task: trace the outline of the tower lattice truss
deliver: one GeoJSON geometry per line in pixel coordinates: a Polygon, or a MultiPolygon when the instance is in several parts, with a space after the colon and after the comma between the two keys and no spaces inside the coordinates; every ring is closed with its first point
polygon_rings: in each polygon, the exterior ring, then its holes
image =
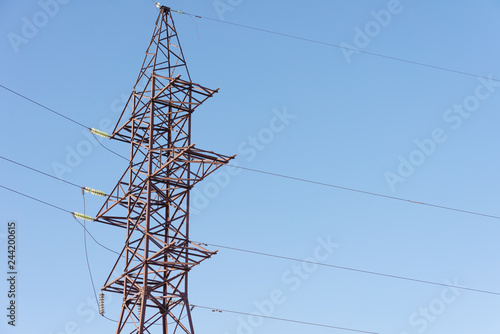
{"type": "Polygon", "coordinates": [[[191,142],[191,116],[194,110],[217,91],[203,87],[191,81],[169,8],[161,7],[152,38],[147,49],[145,58],[134,88],[111,137],[117,140],[130,143],[130,164],[96,216],[95,221],[123,228],[126,232],[125,245],[101,291],[123,294],[123,302],[116,333],[194,333],[190,305],[188,301],[188,273],[192,268],[215,253],[189,241],[189,201],[191,187],[234,157],[230,157],[199,149],[191,142]],[[129,109],[133,111],[129,119],[125,121],[129,109]]]}

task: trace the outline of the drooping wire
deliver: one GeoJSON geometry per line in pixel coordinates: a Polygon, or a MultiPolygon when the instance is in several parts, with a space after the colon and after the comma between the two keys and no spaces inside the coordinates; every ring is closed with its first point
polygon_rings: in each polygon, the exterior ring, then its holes
{"type": "Polygon", "coordinates": [[[498,82],[500,82],[500,79],[497,79],[462,71],[452,69],[440,66],[433,65],[392,56],[371,52],[364,50],[347,47],[335,44],[289,34],[241,24],[198,15],[188,13],[181,11],[177,11],[171,10],[177,13],[187,15],[191,17],[208,20],[220,23],[226,24],[243,28],[262,32],[279,36],[313,43],[336,48],[344,50],[356,52],[378,57],[400,62],[402,62],[429,68],[477,78],[481,78],[498,82]]]}
{"type": "MultiPolygon", "coordinates": [[[[86,221],[84,218],[83,222],[84,232],[84,242],[85,254],[90,281],[91,281],[92,289],[96,302],[98,308],[100,309],[101,305],[97,296],[97,294],[90,264],[88,255],[87,242],[86,236],[87,234],[91,235],[86,228],[86,221]]],[[[85,191],[82,190],[83,204],[83,209],[84,215],[86,214],[86,210],[85,191]]],[[[119,322],[104,315],[104,313],[99,314],[110,321],[119,322]]],[[[101,245],[103,247],[119,255],[121,255],[119,253],[101,245]]],[[[81,224],[76,217],[73,218],[76,220],[81,224]]],[[[95,239],[93,240],[97,242],[95,239]]]]}
{"type": "Polygon", "coordinates": [[[127,161],[129,161],[129,159],[122,155],[110,149],[103,144],[101,142],[96,136],[93,132],[92,134],[94,137],[94,138],[99,144],[101,146],[108,151],[121,158],[127,161]]]}
{"type": "MultiPolygon", "coordinates": [[[[67,210],[55,205],[39,199],[28,195],[18,191],[12,189],[2,185],[0,185],[0,187],[7,190],[17,194],[28,198],[46,205],[57,209],[70,214],[73,216],[73,212],[67,210]]],[[[75,218],[75,219],[84,229],[94,241],[97,244],[105,249],[118,255],[119,255],[119,253],[107,247],[101,243],[96,240],[94,236],[90,233],[82,223],[75,218]]]]}
{"type": "MultiPolygon", "coordinates": [[[[84,245],[86,261],[95,299],[98,307],[99,307],[99,302],[97,296],[95,285],[90,265],[88,256],[87,239],[87,234],[100,246],[105,249],[118,255],[121,254],[107,247],[99,242],[95,238],[86,227],[86,219],[81,219],[83,220],[83,224],[75,217],[73,212],[52,204],[36,198],[25,194],[4,186],[0,184],[0,187],[20,195],[39,202],[46,205],[60,210],[67,213],[70,213],[77,223],[83,227],[84,233],[84,245]]],[[[34,171],[46,176],[62,181],[74,186],[82,189],[83,205],[83,216],[86,216],[85,188],[65,180],[56,177],[20,163],[14,161],[10,159],[0,156],[0,158],[23,167],[34,171]]],[[[105,318],[111,321],[118,322],[104,315],[101,315],[105,318]]]]}
{"type": "MultiPolygon", "coordinates": [[[[272,317],[260,316],[261,317],[276,320],[285,321],[303,324],[307,325],[325,327],[345,330],[358,332],[363,333],[377,334],[379,333],[372,332],[362,331],[351,329],[326,325],[319,324],[292,320],[272,317]]],[[[37,201],[47,205],[58,209],[68,213],[73,214],[69,211],[59,207],[43,201],[8,188],[0,185],[3,188],[21,195],[37,201]]],[[[245,313],[235,311],[227,310],[222,310],[218,309],[221,311],[230,313],[241,314],[245,313]]],[[[75,218],[76,221],[83,227],[85,231],[87,231],[92,238],[97,242],[86,228],[86,226],[82,224],[75,218]]],[[[99,303],[97,297],[95,293],[95,287],[92,278],[92,283],[94,290],[94,294],[96,298],[97,306],[99,303]]],[[[191,305],[191,306],[208,309],[215,309],[198,305],[191,305]]],[[[118,322],[104,315],[101,315],[105,318],[111,321],[118,322]]],[[[91,278],[93,276],[90,274],[91,278]]],[[[89,270],[90,272],[90,265],[89,270]]]]}
{"type": "MultiPolygon", "coordinates": [[[[88,255],[87,242],[87,237],[86,220],[83,220],[84,231],[83,231],[85,255],[88,270],[92,286],[92,290],[94,294],[96,302],[99,308],[99,302],[96,291],[92,273],[88,255]]],[[[86,207],[85,194],[85,190],[84,192],[82,188],[83,208],[83,212],[85,216],[86,213],[86,207]]]]}

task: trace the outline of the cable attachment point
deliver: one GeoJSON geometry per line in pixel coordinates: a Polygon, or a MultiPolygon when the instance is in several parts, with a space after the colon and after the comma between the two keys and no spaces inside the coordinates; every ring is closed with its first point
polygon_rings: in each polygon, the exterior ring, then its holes
{"type": "Polygon", "coordinates": [[[104,196],[106,195],[105,192],[99,190],[93,189],[89,187],[84,187],[83,189],[84,191],[89,193],[93,195],[100,196],[104,196]]]}
{"type": "Polygon", "coordinates": [[[104,294],[102,291],[99,296],[99,311],[100,315],[104,315],[105,311],[104,306],[104,294]]]}
{"type": "Polygon", "coordinates": [[[94,134],[105,138],[108,139],[110,138],[110,135],[100,130],[93,128],[91,128],[90,131],[94,134]]]}
{"type": "Polygon", "coordinates": [[[75,212],[74,211],[73,215],[75,218],[89,221],[94,221],[94,218],[90,216],[80,213],[76,212],[75,212]]]}

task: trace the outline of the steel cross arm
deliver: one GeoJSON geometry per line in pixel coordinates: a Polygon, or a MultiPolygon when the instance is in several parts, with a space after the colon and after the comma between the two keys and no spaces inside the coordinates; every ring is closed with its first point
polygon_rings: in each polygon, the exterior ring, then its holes
{"type": "MultiPolygon", "coordinates": [[[[141,94],[137,94],[134,86],[134,88],[130,95],[128,100],[127,101],[114,129],[112,134],[110,135],[110,139],[113,139],[125,142],[129,142],[130,141],[119,138],[115,138],[119,131],[117,129],[123,116],[124,116],[127,109],[132,98],[134,97],[135,99],[136,95],[140,96],[138,100],[137,99],[138,103],[142,100],[146,91],[142,91],[141,94]]],[[[148,106],[145,103],[142,107],[137,110],[136,111],[136,107],[134,104],[134,112],[136,112],[143,109],[148,106]]],[[[131,118],[119,129],[124,128],[125,124],[129,123],[132,118],[131,118]]],[[[129,137],[125,136],[121,136],[126,139],[129,137]]],[[[151,79],[150,77],[148,80],[148,84],[151,79]]],[[[133,132],[130,129],[129,132],[133,132]]],[[[143,115],[142,120],[144,117],[143,115]]]]}
{"type": "Polygon", "coordinates": [[[177,261],[173,262],[151,263],[144,261],[137,265],[127,270],[114,280],[106,283],[101,290],[104,291],[116,292],[121,293],[127,286],[129,291],[136,293],[140,292],[142,288],[138,282],[138,278],[141,278],[142,269],[147,268],[148,273],[153,274],[158,277],[157,284],[151,288],[151,291],[156,292],[156,290],[160,288],[166,283],[177,292],[178,288],[166,281],[161,280],[160,277],[159,272],[177,272],[179,273],[168,280],[174,280],[182,277],[195,266],[199,265],[204,260],[210,258],[210,256],[206,256],[200,261],[192,263],[181,262],[177,261]],[[154,266],[165,269],[158,271],[151,266],[154,266]],[[127,279],[128,277],[129,281],[127,284],[127,279]],[[132,282],[130,278],[134,278],[132,282]]]}
{"type": "Polygon", "coordinates": [[[155,265],[159,266],[168,265],[165,270],[177,269],[175,270],[189,270],[195,266],[199,265],[203,261],[218,253],[216,252],[203,252],[202,250],[191,247],[184,247],[177,245],[170,249],[171,251],[167,253],[165,250],[170,248],[164,248],[160,250],[143,261],[150,265],[155,265]],[[159,259],[159,257],[165,257],[166,254],[172,261],[169,260],[159,259]],[[183,262],[178,259],[183,257],[183,262]]]}
{"type": "MultiPolygon", "coordinates": [[[[134,113],[131,118],[124,123],[119,129],[117,129],[120,122],[127,109],[129,104],[132,97],[139,96],[136,103],[139,103],[145,96],[146,91],[142,91],[140,94],[136,94],[135,86],[123,110],[110,138],[110,139],[114,139],[119,140],[124,142],[128,142],[128,136],[120,136],[125,139],[120,139],[116,138],[119,132],[123,130],[133,119],[134,113]]],[[[170,81],[162,90],[162,92],[170,87],[174,82],[180,78],[180,75],[178,75],[172,79],[170,77],[170,81]]],[[[136,115],[138,111],[146,109],[147,111],[148,104],[152,101],[150,100],[137,110],[134,103],[134,111],[136,115]]],[[[146,87],[148,85],[152,78],[148,77],[148,82],[146,83],[146,87]]],[[[146,113],[145,112],[140,121],[145,118],[146,113]]],[[[127,131],[132,132],[131,129],[127,131]]],[[[150,97],[145,97],[148,99],[150,97]]]]}
{"type": "MultiPolygon", "coordinates": [[[[180,244],[176,244],[175,241],[172,241],[144,260],[148,263],[170,263],[163,261],[159,261],[158,257],[164,257],[167,250],[172,250],[168,254],[172,259],[176,259],[174,255],[181,256],[185,256],[193,263],[183,262],[188,267],[192,267],[199,264],[203,259],[208,258],[217,253],[217,251],[213,252],[205,249],[191,242],[185,245],[180,244]],[[198,257],[204,258],[200,261],[198,261],[193,258],[198,257]]],[[[160,243],[164,243],[164,241],[156,240],[160,243]]],[[[149,237],[154,238],[154,234],[149,237]]]]}
{"type": "MultiPolygon", "coordinates": [[[[138,186],[130,190],[117,199],[112,199],[113,203],[109,206],[103,211],[98,214],[93,221],[102,223],[109,224],[109,223],[105,221],[105,214],[114,208],[118,205],[125,207],[124,201],[130,196],[135,195],[131,192],[140,188],[140,193],[143,193],[146,185],[146,180],[144,180],[138,184],[138,186]],[[138,187],[141,186],[143,187],[138,187]]],[[[137,197],[134,203],[134,206],[129,209],[134,210],[136,205],[141,202],[137,197]]],[[[123,220],[128,218],[124,216],[120,216],[123,220]]],[[[127,222],[123,222],[122,225],[126,225],[122,227],[126,227],[127,222]]],[[[108,204],[108,201],[105,203],[108,204]]],[[[117,224],[110,224],[113,225],[117,224]]],[[[114,217],[117,218],[119,217],[114,217]]]]}
{"type": "MultiPolygon", "coordinates": [[[[181,89],[181,87],[185,90],[187,89],[194,92],[204,96],[208,98],[213,96],[213,95],[219,91],[219,88],[215,89],[211,89],[190,81],[186,81],[182,79],[180,79],[180,75],[177,75],[175,79],[179,79],[175,82],[182,85],[183,86],[175,86],[181,89]]],[[[156,74],[153,74],[153,77],[168,80],[172,80],[172,83],[173,82],[172,78],[156,74]]]]}
{"type": "Polygon", "coordinates": [[[235,155],[230,157],[194,148],[194,144],[192,144],[188,147],[183,149],[173,158],[163,164],[159,170],[151,174],[151,179],[160,182],[180,188],[186,189],[190,189],[198,182],[202,180],[207,176],[223,165],[227,164],[229,160],[234,159],[235,155]],[[177,164],[176,165],[173,171],[184,170],[183,164],[199,164],[197,172],[190,171],[188,177],[170,177],[158,176],[166,166],[173,163],[177,164]],[[184,157],[184,159],[179,161],[179,157],[184,157]],[[201,168],[206,165],[210,166],[207,168],[201,168]],[[202,176],[198,173],[202,169],[202,176]],[[214,169],[210,170],[213,165],[214,169]],[[186,182],[194,182],[191,184],[186,182]]]}
{"type": "MultiPolygon", "coordinates": [[[[114,280],[110,282],[111,277],[118,265],[121,261],[124,256],[125,258],[124,252],[131,252],[131,259],[127,262],[130,266],[132,260],[138,256],[138,247],[135,247],[133,253],[131,247],[127,246],[129,242],[133,232],[138,225],[137,222],[133,229],[132,233],[129,234],[127,238],[124,246],[109,275],[104,286],[101,290],[105,290],[110,291],[109,289],[113,284],[117,282],[125,276],[125,273],[124,273],[114,280]]],[[[129,270],[133,270],[139,268],[139,266],[144,264],[143,259],[136,259],[140,261],[140,264],[129,270]]],[[[138,240],[142,242],[144,235],[138,240]]]]}
{"type": "MultiPolygon", "coordinates": [[[[191,82],[182,80],[180,78],[180,74],[174,78],[170,78],[163,76],[154,74],[153,78],[157,77],[169,80],[168,84],[161,89],[155,96],[151,98],[145,96],[146,91],[142,91],[139,95],[138,102],[145,98],[150,100],[137,110],[145,110],[149,103],[155,102],[159,102],[163,104],[170,105],[180,110],[191,113],[192,112],[207,99],[211,97],[218,92],[219,88],[213,90],[191,82]],[[204,99],[197,100],[195,97],[195,102],[188,102],[181,100],[176,101],[174,100],[170,100],[164,101],[159,98],[163,92],[172,87],[178,88],[179,92],[183,92],[183,94],[191,96],[189,93],[193,92],[204,96],[204,99]],[[194,105],[194,107],[187,108],[182,106],[186,104],[194,105]],[[176,83],[183,85],[184,86],[177,86],[176,83]],[[187,90],[187,92],[183,91],[187,90]]],[[[123,139],[116,138],[121,131],[128,128],[128,124],[132,121],[132,117],[119,128],[118,127],[118,122],[110,138],[111,139],[116,139],[122,141],[127,142],[128,136],[119,136],[123,139]]],[[[130,102],[131,97],[138,94],[134,90],[128,100],[118,121],[120,122],[130,102]]],[[[153,79],[149,78],[148,83],[153,79]]],[[[171,94],[175,96],[175,92],[171,94]]],[[[132,130],[126,130],[130,132],[132,130]]],[[[144,118],[144,114],[142,118],[144,118]]]]}
{"type": "MultiPolygon", "coordinates": [[[[105,223],[107,222],[101,221],[101,217],[119,204],[125,207],[123,201],[130,196],[134,196],[134,191],[139,191],[139,194],[143,193],[145,189],[146,185],[148,179],[141,180],[134,188],[132,188],[125,192],[125,191],[121,185],[126,183],[122,182],[123,178],[127,175],[130,170],[130,167],[123,173],[122,177],[108,197],[108,199],[100,210],[94,221],[105,223]],[[113,193],[119,189],[123,192],[122,196],[115,195],[113,199],[111,198],[113,193]],[[112,202],[111,206],[108,202],[112,202]]],[[[139,176],[141,172],[138,169],[134,177],[134,182],[139,176]]],[[[130,209],[134,209],[137,203],[141,202],[139,198],[135,198],[135,205],[130,209]]],[[[139,164],[144,166],[144,160],[139,164]]]]}
{"type": "Polygon", "coordinates": [[[201,149],[196,148],[192,147],[194,148],[189,150],[188,154],[197,158],[203,159],[210,160],[220,163],[225,164],[236,157],[236,155],[231,156],[227,156],[209,151],[201,149]]]}
{"type": "MultiPolygon", "coordinates": [[[[115,126],[115,130],[114,131],[110,137],[110,139],[114,139],[119,140],[125,142],[129,142],[132,140],[129,136],[123,135],[120,134],[121,131],[127,131],[131,134],[133,133],[130,127],[130,123],[135,121],[136,120],[136,116],[138,116],[137,110],[135,108],[136,106],[134,105],[134,112],[128,120],[117,130],[118,124],[115,126]]],[[[147,112],[144,112],[141,117],[139,122],[141,123],[145,123],[143,121],[147,114],[147,112]]],[[[149,103],[146,103],[140,108],[138,110],[147,109],[148,106],[151,101],[147,102],[149,103]]],[[[125,113],[127,106],[125,106],[125,108],[122,113],[125,113]]],[[[137,101],[139,102],[142,100],[140,99],[137,101]]],[[[137,133],[135,132],[134,132],[135,135],[137,133]]]]}

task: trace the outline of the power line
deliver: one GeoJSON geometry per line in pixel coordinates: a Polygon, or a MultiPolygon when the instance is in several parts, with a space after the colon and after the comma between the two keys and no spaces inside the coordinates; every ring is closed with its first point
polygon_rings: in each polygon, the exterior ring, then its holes
{"type": "Polygon", "coordinates": [[[375,193],[352,188],[344,187],[326,183],[305,179],[265,171],[244,167],[228,164],[228,166],[258,173],[289,179],[297,181],[309,183],[333,188],[349,191],[390,199],[428,206],[447,210],[470,214],[480,216],[496,219],[500,219],[500,216],[491,215],[472,211],[459,209],[445,206],[415,201],[403,198],[375,193]]]}
{"type": "MultiPolygon", "coordinates": [[[[335,185],[281,174],[254,169],[233,165],[228,165],[236,168],[277,177],[324,186],[374,196],[401,201],[417,204],[463,213],[485,217],[496,219],[500,219],[500,216],[486,214],[439,205],[415,201],[398,197],[392,196],[345,187],[335,185]]],[[[330,265],[324,265],[340,269],[355,271],[376,275],[389,277],[435,285],[448,286],[446,284],[428,281],[409,278],[393,275],[372,272],[351,268],[334,266],[330,265]]],[[[82,187],[70,182],[55,177],[46,173],[4,157],[0,156],[2,159],[39,173],[46,176],[62,181],[79,188],[83,188],[82,187]]],[[[21,193],[3,186],[1,187],[24,196],[69,213],[71,212],[51,204],[21,193]]],[[[3,88],[30,101],[51,111],[53,111],[39,103],[1,85],[0,86],[3,88]]],[[[498,295],[500,293],[494,292],[460,287],[450,286],[461,289],[498,295]]],[[[113,153],[128,161],[125,157],[107,148],[95,138],[104,148],[113,153]]],[[[73,122],[81,125],[82,124],[54,111],[55,113],[73,122]]],[[[117,254],[119,253],[104,246],[98,242],[92,237],[99,245],[117,254]]],[[[270,256],[279,257],[270,254],[266,256],[270,256]]],[[[215,246],[222,248],[224,246],[215,246]]],[[[81,226],[86,230],[85,226],[81,226]]]]}
{"type": "Polygon", "coordinates": [[[353,268],[322,263],[306,260],[283,256],[268,253],[260,252],[238,248],[219,245],[215,244],[205,243],[199,243],[201,244],[235,251],[248,253],[263,256],[294,261],[304,263],[344,270],[379,276],[415,282],[427,284],[447,287],[470,291],[489,294],[496,295],[500,296],[500,292],[495,292],[486,290],[470,288],[466,287],[443,283],[441,283],[425,280],[417,279],[401,276],[382,273],[353,268]]]}
{"type": "MultiPolygon", "coordinates": [[[[357,189],[339,186],[322,182],[305,179],[291,176],[244,167],[228,164],[229,166],[245,170],[268,175],[278,177],[324,186],[349,191],[356,192],[368,195],[374,196],[417,204],[458,212],[474,215],[496,219],[500,219],[500,216],[491,215],[472,211],[459,209],[435,204],[421,202],[393,196],[385,195],[377,193],[365,191],[357,189]]],[[[39,103],[20,94],[10,89],[0,85],[1,87],[34,103],[48,109],[48,108],[39,103]]],[[[125,160],[129,161],[129,159],[109,149],[96,138],[95,138],[99,144],[107,150],[125,160]]],[[[56,113],[59,115],[78,124],[81,124],[59,113],[56,113]]]]}
{"type": "Polygon", "coordinates": [[[0,156],[0,159],[7,161],[25,168],[41,174],[57,180],[60,181],[64,182],[71,185],[75,187],[82,188],[82,187],[76,184],[54,176],[34,168],[30,167],[26,165],[7,158],[2,156],[0,156]]]}
{"type": "Polygon", "coordinates": [[[203,16],[192,14],[180,11],[172,11],[193,17],[230,25],[275,35],[294,39],[313,43],[336,48],[365,54],[387,59],[411,64],[415,65],[458,74],[477,78],[481,78],[498,82],[500,82],[500,79],[497,79],[475,74],[443,67],[410,60],[367,51],[343,46],[335,44],[312,39],[265,29],[221,20],[203,16]]]}
{"type": "MultiPolygon", "coordinates": [[[[428,203],[392,196],[346,187],[336,185],[317,181],[300,178],[272,172],[265,171],[229,164],[226,165],[240,169],[272,176],[284,178],[328,187],[375,196],[395,200],[437,208],[474,215],[496,219],[500,219],[500,216],[491,215],[468,210],[459,209],[451,207],[428,203]]],[[[14,161],[1,156],[2,159],[19,165],[45,175],[78,187],[81,187],[72,183],[48,174],[14,161]]],[[[111,150],[101,143],[94,135],[96,140],[102,147],[125,160],[130,161],[127,158],[111,150]]],[[[28,100],[39,105],[36,101],[29,99],[28,100]]],[[[8,90],[16,94],[17,93],[9,89],[8,90]]],[[[64,116],[64,117],[69,119],[68,117],[64,116]]]]}
{"type": "MultiPolygon", "coordinates": [[[[214,311],[231,313],[243,315],[249,315],[268,319],[288,322],[311,326],[330,328],[353,332],[373,334],[378,334],[378,333],[353,329],[310,322],[300,321],[275,317],[251,314],[237,311],[229,310],[216,309],[204,306],[196,305],[192,305],[190,306],[206,309],[211,309],[214,311]]],[[[73,218],[84,228],[84,237],[85,255],[90,278],[94,294],[97,304],[99,304],[97,298],[95,286],[89,261],[86,238],[87,232],[95,242],[102,247],[110,251],[119,255],[119,253],[99,243],[88,230],[85,225],[85,220],[83,224],[74,217],[73,218]]],[[[4,186],[0,184],[0,187],[20,195],[31,199],[65,212],[72,214],[72,212],[55,205],[25,194],[4,186]]],[[[2,159],[39,173],[67,183],[80,188],[82,188],[77,185],[32,168],[1,156],[2,159]]],[[[117,322],[117,321],[103,315],[103,317],[110,321],[117,322]]],[[[85,197],[82,191],[84,204],[84,216],[85,214],[85,197]]],[[[231,249],[230,247],[219,246],[218,247],[231,249]]],[[[258,254],[257,252],[247,251],[254,253],[258,254]]]]}
{"type": "Polygon", "coordinates": [[[190,304],[192,306],[204,309],[212,310],[212,312],[223,313],[223,312],[249,316],[281,321],[312,326],[328,328],[361,333],[376,334],[380,334],[376,332],[365,331],[351,328],[334,326],[330,325],[316,323],[296,320],[267,316],[253,313],[248,313],[231,310],[222,309],[190,304]]]}
{"type": "Polygon", "coordinates": [[[107,194],[103,192],[97,191],[95,189],[91,189],[87,187],[84,187],[79,185],[51,175],[42,171],[26,165],[7,158],[0,155],[0,159],[7,161],[20,166],[27,169],[31,170],[35,172],[54,179],[60,181],[64,182],[70,185],[88,192],[95,194],[98,192],[100,196],[107,196],[107,194]]]}
{"type": "MultiPolygon", "coordinates": [[[[89,259],[88,255],[87,242],[87,237],[86,220],[83,220],[84,232],[84,249],[86,261],[90,279],[91,280],[92,290],[94,294],[95,300],[99,308],[99,303],[96,291],[93,277],[92,273],[89,259]]],[[[83,203],[83,214],[86,215],[85,191],[82,191],[83,203]]],[[[76,220],[77,220],[76,217],[72,217],[76,220]]]]}
{"type": "Polygon", "coordinates": [[[110,149],[103,144],[98,139],[94,133],[91,134],[95,137],[94,138],[99,144],[101,146],[108,151],[121,158],[127,161],[129,161],[129,159],[122,155],[110,149]]]}
{"type": "MultiPolygon", "coordinates": [[[[345,270],[380,276],[428,284],[456,288],[471,291],[496,295],[500,295],[500,293],[491,291],[470,288],[441,283],[395,275],[381,273],[353,268],[320,263],[288,257],[237,248],[214,244],[202,243],[204,244],[212,246],[236,251],[277,258],[308,263],[319,264],[317,265],[328,267],[345,270]]],[[[347,188],[322,183],[283,175],[265,172],[237,166],[232,166],[248,170],[296,180],[306,182],[358,192],[400,200],[456,211],[485,216],[492,218],[500,219],[500,217],[481,214],[473,212],[429,204],[388,196],[347,188]]],[[[6,187],[2,186],[1,187],[42,203],[59,209],[66,212],[72,213],[59,207],[35,198],[21,193],[6,187]]],[[[3,159],[42,174],[56,179],[61,180],[43,172],[0,156],[3,159]]],[[[106,249],[119,255],[117,251],[112,250],[101,244],[91,235],[95,242],[106,249]]],[[[68,182],[68,183],[77,187],[83,188],[75,184],[68,182]]],[[[90,234],[84,225],[81,226],[90,234]]]]}
{"type": "MultiPolygon", "coordinates": [[[[329,325],[312,322],[302,321],[290,319],[268,316],[252,313],[247,313],[233,310],[223,309],[211,307],[192,304],[189,304],[190,307],[203,309],[210,310],[215,313],[229,313],[241,315],[245,315],[253,317],[263,318],[273,320],[305,325],[310,326],[328,328],[340,330],[360,333],[373,334],[381,334],[376,332],[366,331],[352,328],[329,325]]],[[[104,317],[108,320],[114,322],[118,322],[118,321],[105,316],[104,317]]],[[[153,324],[156,325],[161,325],[159,324],[153,324]]]]}
{"type": "MultiPolygon", "coordinates": [[[[325,45],[359,52],[395,60],[409,63],[470,76],[482,78],[494,81],[500,81],[500,80],[474,74],[426,64],[407,60],[366,51],[348,48],[333,44],[300,37],[259,28],[244,25],[220,20],[179,11],[174,11],[178,13],[232,25],[273,34],[325,45]]],[[[264,174],[320,185],[350,191],[396,200],[419,204],[437,208],[459,212],[496,219],[500,219],[498,216],[486,214],[439,205],[415,201],[397,197],[386,195],[350,188],[338,186],[321,182],[315,181],[269,172],[232,165],[228,165],[233,167],[264,174]]],[[[81,123],[53,110],[44,105],[0,84],[0,87],[29,101],[85,128],[91,129],[81,123]]],[[[129,162],[129,159],[104,146],[96,137],[97,141],[103,148],[129,162]]]]}
{"type": "Polygon", "coordinates": [[[0,84],[0,87],[12,93],[41,107],[57,115],[78,125],[87,129],[91,128],[79,122],[60,113],[59,113],[52,109],[36,101],[29,98],[24,95],[13,90],[0,84]]]}
{"type": "MultiPolygon", "coordinates": [[[[264,256],[277,258],[307,263],[316,264],[322,266],[345,270],[380,276],[410,281],[427,284],[436,285],[455,288],[465,290],[489,294],[496,295],[500,295],[500,292],[469,288],[465,287],[429,281],[382,273],[347,267],[326,264],[289,257],[255,251],[232,247],[215,244],[196,242],[199,244],[227,249],[236,251],[249,253],[264,256]]],[[[71,214],[72,212],[25,194],[0,185],[3,188],[47,205],[71,214]]],[[[98,245],[118,255],[121,255],[119,253],[99,243],[80,221],[76,220],[92,238],[98,245]]]]}
{"type": "MultiPolygon", "coordinates": [[[[262,174],[289,179],[297,181],[309,183],[353,192],[395,200],[437,208],[452,211],[474,215],[496,219],[500,219],[500,216],[491,215],[467,210],[460,209],[439,205],[411,200],[403,198],[375,193],[352,188],[344,187],[326,183],[306,179],[275,173],[228,164],[228,166],[262,174]]],[[[2,156],[0,156],[0,159],[2,159],[18,165],[36,172],[79,188],[83,188],[83,187],[68,181],[56,177],[36,169],[15,161],[2,156]]],[[[110,150],[103,145],[103,147],[123,158],[126,159],[126,158],[110,150]]]]}
{"type": "Polygon", "coordinates": [[[92,128],[89,127],[75,120],[56,111],[26,96],[7,87],[0,84],[0,87],[18,96],[39,106],[57,115],[78,125],[86,129],[91,130],[91,132],[98,144],[102,146],[105,149],[119,157],[120,157],[128,161],[129,159],[110,149],[103,145],[98,139],[92,131],[92,128]]]}
{"type": "MultiPolygon", "coordinates": [[[[57,209],[70,214],[72,215],[74,214],[70,211],[55,205],[39,199],[28,195],[18,191],[12,189],[2,185],[0,185],[0,188],[3,188],[7,190],[28,198],[46,205],[57,209]]],[[[96,240],[92,234],[88,230],[79,220],[75,219],[84,229],[95,242],[100,246],[107,250],[116,254],[120,255],[121,254],[107,247],[96,240]]]]}
{"type": "MultiPolygon", "coordinates": [[[[215,313],[230,313],[235,314],[252,316],[253,317],[264,318],[272,320],[282,321],[311,326],[328,328],[347,331],[355,332],[359,333],[376,334],[380,334],[376,332],[365,331],[351,328],[335,326],[317,323],[281,318],[268,316],[252,313],[254,314],[231,310],[223,309],[205,306],[191,304],[188,306],[195,308],[205,309],[210,310],[215,313]]],[[[104,317],[108,320],[114,322],[118,322],[118,321],[105,316],[104,317]]]]}
{"type": "MultiPolygon", "coordinates": [[[[369,332],[346,328],[330,326],[331,325],[324,325],[316,323],[313,323],[281,318],[265,316],[260,317],[276,320],[292,322],[301,324],[317,326],[332,328],[363,333],[370,333],[374,334],[374,332],[369,332]]],[[[373,54],[378,56],[387,58],[402,61],[428,67],[440,69],[457,73],[465,74],[466,75],[473,76],[473,74],[469,74],[464,72],[461,72],[444,68],[440,68],[435,66],[418,63],[414,62],[377,54],[373,54]]],[[[0,186],[6,189],[17,193],[40,202],[54,207],[66,211],[58,207],[32,197],[23,194],[6,187],[0,186]]],[[[252,315],[252,314],[235,311],[227,310],[216,310],[222,312],[227,312],[245,315],[252,315]]],[[[41,106],[53,112],[58,115],[71,120],[71,119],[39,104],[41,106]]],[[[363,193],[381,196],[390,198],[392,197],[361,191],[357,191],[363,193]]],[[[76,121],[72,120],[72,121],[81,126],[88,128],[82,124],[76,121]]],[[[320,184],[321,183],[306,180],[302,180],[302,181],[320,184]]],[[[115,152],[106,148],[102,143],[101,145],[111,152],[116,153],[114,154],[120,155],[115,152]]],[[[302,38],[296,37],[289,35],[288,37],[298,38],[299,39],[304,39],[302,38]]],[[[317,43],[327,44],[312,40],[308,40],[317,43]]],[[[454,209],[457,211],[472,213],[466,211],[454,209]]],[[[333,186],[341,189],[346,189],[338,186],[333,186]]],[[[262,172],[264,171],[258,171],[260,172],[270,174],[272,175],[272,173],[262,172]]],[[[197,307],[203,308],[207,308],[209,307],[199,306],[197,307]]],[[[83,225],[85,231],[87,231],[85,225],[83,225]]],[[[279,175],[282,177],[286,177],[287,176],[279,175]]],[[[287,36],[284,34],[280,34],[280,35],[287,36]]],[[[499,80],[494,79],[495,82],[499,80]]],[[[370,54],[369,52],[363,52],[370,54]]],[[[286,178],[292,178],[291,176],[286,178]]],[[[296,178],[292,179],[300,180],[296,178]]],[[[352,189],[348,189],[346,190],[354,190],[352,189]]],[[[250,26],[246,28],[251,28],[250,26]]],[[[256,29],[255,27],[251,29],[256,29]]],[[[257,30],[262,30],[261,28],[257,30]]],[[[361,52],[363,51],[355,50],[361,52]]],[[[122,158],[127,159],[122,156],[122,158]]],[[[397,197],[393,199],[398,199],[397,197]]],[[[424,204],[423,202],[419,204],[424,204]]],[[[440,207],[439,205],[435,207],[440,207]]],[[[444,206],[440,208],[445,208],[444,206]]],[[[493,217],[492,215],[488,217],[493,217]]],[[[276,33],[274,34],[278,34],[280,33],[276,33]]],[[[67,211],[67,212],[72,213],[68,211],[67,211]]],[[[89,269],[90,272],[90,266],[89,269]]]]}
{"type": "Polygon", "coordinates": [[[2,185],[0,185],[0,187],[12,192],[16,193],[20,195],[31,199],[37,201],[41,203],[52,207],[62,211],[65,212],[72,214],[73,213],[69,211],[60,207],[49,203],[31,196],[25,194],[12,189],[2,185]]]}

